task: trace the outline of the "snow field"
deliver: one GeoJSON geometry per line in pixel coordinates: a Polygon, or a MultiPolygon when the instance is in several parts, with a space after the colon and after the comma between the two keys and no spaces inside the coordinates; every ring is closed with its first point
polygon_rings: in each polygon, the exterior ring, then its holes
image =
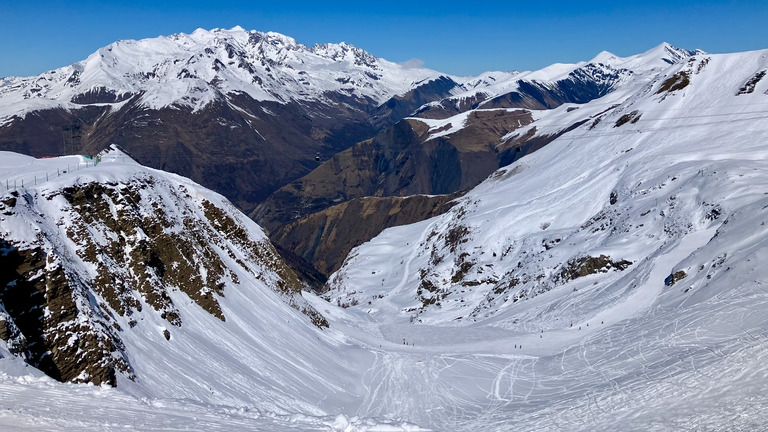
{"type": "MultiPolygon", "coordinates": [[[[704,429],[727,427],[746,430],[768,423],[760,408],[768,382],[762,367],[768,323],[760,312],[768,299],[764,287],[767,274],[760,263],[766,252],[766,141],[766,83],[759,82],[753,94],[737,95],[740,86],[767,64],[760,52],[704,57],[709,59],[687,88],[668,94],[655,94],[663,79],[652,81],[603,119],[592,131],[586,124],[491,177],[471,192],[448,214],[414,225],[390,229],[356,250],[332,280],[330,298],[350,305],[344,322],[367,330],[376,322],[379,334],[394,344],[403,337],[416,342],[406,359],[383,356],[367,387],[387,389],[370,392],[363,413],[395,412],[442,430],[504,430],[512,424],[521,430],[704,429]],[[473,320],[457,319],[489,296],[489,284],[467,288],[449,283],[457,257],[464,252],[475,261],[474,269],[493,264],[491,273],[498,277],[522,263],[522,271],[543,272],[546,282],[569,257],[604,254],[634,262],[627,270],[589,276],[550,288],[518,303],[497,301],[487,314],[473,320]],[[440,306],[420,312],[412,325],[420,269],[433,268],[448,294],[440,306]],[[431,231],[444,233],[459,222],[470,229],[469,240],[449,254],[438,237],[428,240],[431,231]],[[637,123],[614,127],[619,117],[636,109],[642,115],[637,123]],[[664,287],[665,276],[682,269],[688,276],[671,287],[664,287]],[[430,248],[445,254],[443,264],[430,264],[430,248]],[[545,250],[541,244],[555,237],[562,239],[545,250]],[[612,192],[616,193],[616,205],[608,203],[612,192]],[[502,254],[512,244],[511,259],[502,254]]],[[[664,75],[670,76],[685,68],[686,64],[670,67],[664,75]]]]}

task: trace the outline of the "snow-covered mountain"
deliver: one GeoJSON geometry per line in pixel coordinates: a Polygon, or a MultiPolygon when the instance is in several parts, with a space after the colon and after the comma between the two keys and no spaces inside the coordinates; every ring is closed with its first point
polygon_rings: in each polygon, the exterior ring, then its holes
{"type": "Polygon", "coordinates": [[[139,106],[151,109],[171,107],[187,107],[196,112],[213,101],[232,93],[246,94],[257,101],[311,101],[332,102],[326,95],[330,93],[340,93],[350,97],[367,98],[377,104],[417,87],[419,83],[439,77],[439,73],[428,69],[408,67],[381,59],[346,43],[317,45],[310,48],[298,43],[290,37],[274,32],[247,31],[240,27],[229,29],[197,30],[190,34],[181,33],[166,37],[119,41],[100,49],[83,61],[33,77],[19,78],[4,78],[0,83],[0,125],[8,123],[14,116],[24,116],[27,112],[58,107],[76,109],[88,104],[114,104],[116,108],[133,97],[139,95],[139,106]]]}
{"type": "Polygon", "coordinates": [[[4,183],[0,203],[0,242],[2,246],[0,287],[0,330],[9,350],[54,378],[64,381],[115,384],[132,380],[148,384],[147,363],[178,354],[177,349],[198,349],[191,341],[204,336],[200,328],[214,328],[230,321],[248,320],[248,326],[284,325],[268,314],[251,315],[266,307],[278,309],[280,318],[312,322],[320,327],[328,324],[301,296],[303,285],[291,269],[283,263],[260,228],[220,196],[184,178],[140,166],[119,150],[113,149],[101,156],[101,163],[77,156],[40,160],[3,151],[0,163],[4,183]],[[245,303],[251,308],[242,316],[245,303]],[[298,312],[286,311],[291,304],[298,312]]]}
{"type": "MultiPolygon", "coordinates": [[[[630,77],[604,96],[583,104],[567,103],[552,109],[476,108],[477,119],[529,116],[505,132],[494,122],[499,143],[556,134],[547,145],[500,168],[441,216],[389,230],[354,250],[331,280],[324,298],[273,291],[282,277],[261,230],[220,197],[189,181],[137,165],[117,154],[90,168],[80,157],[38,160],[4,152],[6,186],[19,192],[2,194],[3,241],[1,259],[27,262],[16,275],[0,273],[4,287],[31,293],[11,299],[72,298],[75,305],[54,301],[45,309],[4,302],[0,366],[0,425],[10,429],[85,430],[437,430],[762,430],[767,423],[768,383],[764,368],[768,325],[765,319],[768,243],[768,157],[768,51],[721,55],[697,53],[630,77]],[[54,357],[77,345],[114,365],[117,388],[54,382],[13,354],[39,349],[19,336],[23,328],[41,329],[55,344],[39,358],[54,357]],[[98,277],[103,266],[117,275],[111,286],[127,281],[137,288],[117,290],[114,299],[104,295],[98,277]],[[288,302],[318,312],[330,325],[321,329],[288,302]],[[183,251],[197,267],[173,258],[177,243],[196,245],[183,251]],[[124,259],[126,267],[111,265],[113,255],[124,259]],[[145,284],[166,278],[167,285],[145,284]]],[[[406,118],[423,139],[420,144],[446,143],[479,124],[471,115],[438,119],[406,118]]],[[[95,369],[73,378],[95,382],[95,369]]]]}
{"type": "Polygon", "coordinates": [[[39,157],[66,154],[95,154],[115,142],[143,164],[183,175],[223,194],[246,212],[277,188],[313,169],[317,152],[324,158],[371,136],[405,116],[422,104],[450,95],[457,85],[451,78],[431,70],[392,63],[345,43],[305,46],[279,33],[251,31],[236,27],[138,40],[119,41],[95,51],[86,60],[32,77],[0,78],[0,149],[39,157]]]}
{"type": "MultiPolygon", "coordinates": [[[[573,430],[762,428],[768,421],[760,409],[768,383],[763,370],[767,326],[762,311],[768,303],[765,288],[768,275],[764,264],[767,251],[768,132],[768,51],[721,55],[698,54],[668,68],[609,110],[493,175],[462,198],[447,214],[415,224],[390,229],[353,251],[329,283],[328,301],[346,308],[344,322],[373,336],[396,342],[406,338],[425,365],[423,374],[382,366],[381,378],[374,378],[371,387],[384,387],[367,399],[367,415],[394,413],[445,429],[495,429],[513,423],[522,430],[562,429],[573,430]],[[388,404],[397,378],[405,375],[419,382],[395,398],[400,404],[388,404]],[[472,373],[472,386],[463,378],[472,373]]],[[[613,105],[610,95],[578,108],[591,111],[613,105]]]]}
{"type": "Polygon", "coordinates": [[[535,109],[554,108],[564,103],[585,103],[614,91],[624,86],[629,82],[642,82],[644,78],[654,75],[672,64],[679,63],[691,56],[705,53],[699,50],[694,51],[677,48],[667,43],[663,43],[644,53],[623,58],[606,51],[601,52],[591,60],[574,64],[554,64],[541,70],[521,72],[486,72],[477,77],[461,80],[461,85],[451,96],[425,104],[416,112],[416,116],[426,118],[443,119],[472,109],[511,108],[524,108],[535,109]]]}
{"type": "Polygon", "coordinates": [[[129,430],[152,430],[172,427],[197,430],[344,430],[361,429],[418,430],[400,421],[355,418],[352,414],[364,390],[360,377],[375,356],[333,328],[301,292],[303,285],[277,254],[261,229],[220,195],[179,176],[141,166],[116,147],[93,159],[77,156],[41,159],[0,151],[0,177],[4,178],[0,193],[0,430],[109,430],[122,424],[129,430]]]}
{"type": "MultiPolygon", "coordinates": [[[[335,155],[305,176],[280,188],[256,208],[251,216],[267,229],[274,241],[317,266],[318,270],[327,274],[337,269],[342,261],[330,257],[343,257],[355,246],[371,239],[367,236],[374,230],[369,221],[362,221],[372,212],[365,212],[357,224],[345,217],[344,235],[335,233],[336,216],[348,212],[325,208],[365,197],[407,197],[421,194],[442,195],[461,193],[477,185],[497,169],[541,148],[563,134],[582,124],[594,122],[602,113],[613,108],[664,73],[670,66],[684,63],[697,52],[678,49],[665,43],[643,54],[622,59],[604,51],[591,61],[568,65],[558,64],[539,71],[508,74],[505,79],[492,72],[461,86],[471,90],[423,106],[410,116],[375,136],[335,155]],[[599,97],[600,103],[587,103],[599,97]]],[[[390,218],[379,230],[397,223],[395,218],[390,218]]],[[[385,208],[389,201],[381,200],[379,204],[385,208]]],[[[373,200],[368,200],[365,205],[371,209],[373,200]]],[[[428,211],[408,213],[426,215],[428,211]]],[[[422,220],[414,216],[409,222],[422,220]]],[[[399,217],[399,224],[407,222],[399,217]]]]}
{"type": "MultiPolygon", "coordinates": [[[[567,283],[573,278],[567,270],[582,266],[578,255],[591,248],[600,251],[596,256],[614,256],[617,249],[626,251],[604,268],[613,269],[644,261],[686,234],[720,225],[722,217],[763,194],[737,188],[728,192],[726,184],[750,171],[749,188],[757,188],[763,152],[761,146],[766,130],[760,122],[768,116],[768,82],[763,81],[768,63],[765,51],[727,55],[699,55],[671,66],[622,101],[613,94],[581,106],[532,113],[542,120],[561,121],[567,113],[586,112],[592,121],[562,135],[547,147],[500,170],[460,200],[447,214],[420,224],[389,231],[379,240],[390,241],[397,232],[405,233],[411,247],[398,250],[418,264],[405,276],[417,278],[410,286],[430,286],[441,291],[474,287],[471,291],[500,290],[508,295],[485,295],[475,298],[514,302],[567,283]],[[639,243],[639,250],[627,249],[633,242],[639,243]],[[414,230],[426,235],[414,236],[414,230]]],[[[331,285],[342,289],[357,259],[369,260],[363,247],[355,253],[331,285]]],[[[468,318],[479,318],[482,304],[458,300],[461,310],[475,311],[468,318]]],[[[355,303],[354,295],[348,299],[336,297],[336,302],[355,303]]],[[[433,126],[435,130],[446,129],[442,123],[433,126]]],[[[444,306],[438,315],[447,316],[444,306]]]]}
{"type": "Polygon", "coordinates": [[[239,28],[204,30],[140,40],[119,41],[98,50],[85,60],[37,76],[0,78],[0,149],[39,157],[74,153],[95,154],[114,142],[131,153],[142,164],[184,175],[222,194],[248,213],[280,187],[309,173],[321,161],[373,136],[416,111],[421,118],[445,119],[473,108],[553,108],[565,103],[584,103],[613,91],[634,75],[691,53],[663,44],[645,54],[624,59],[603,52],[592,61],[569,65],[558,64],[538,71],[515,73],[487,73],[477,77],[454,77],[431,70],[383,60],[345,43],[304,46],[290,37],[272,32],[265,33],[239,28]]]}

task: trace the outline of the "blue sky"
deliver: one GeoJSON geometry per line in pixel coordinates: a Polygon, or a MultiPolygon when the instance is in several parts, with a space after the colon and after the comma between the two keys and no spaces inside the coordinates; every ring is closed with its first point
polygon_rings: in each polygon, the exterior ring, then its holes
{"type": "Polygon", "coordinates": [[[236,1],[216,0],[104,2],[88,0],[72,1],[0,0],[0,77],[34,75],[84,59],[98,48],[120,39],[138,39],[182,32],[189,33],[198,28],[229,28],[238,25],[250,30],[275,31],[288,35],[305,44],[345,41],[366,50],[376,56],[399,62],[415,59],[423,61],[425,67],[456,75],[476,75],[487,70],[533,70],[558,62],[575,62],[589,59],[603,49],[624,56],[643,52],[665,41],[683,48],[699,48],[712,53],[729,52],[768,48],[768,3],[764,0],[673,1],[642,0],[629,3],[618,1],[486,1],[482,2],[418,1],[355,2],[303,1],[236,1]]]}

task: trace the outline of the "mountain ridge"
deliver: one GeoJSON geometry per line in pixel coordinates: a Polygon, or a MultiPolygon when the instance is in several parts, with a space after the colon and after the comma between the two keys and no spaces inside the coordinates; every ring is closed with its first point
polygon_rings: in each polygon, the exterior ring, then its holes
{"type": "Polygon", "coordinates": [[[131,360],[137,354],[126,348],[124,338],[144,320],[154,321],[158,331],[167,340],[192,317],[201,315],[227,322],[226,299],[234,290],[247,289],[263,297],[267,289],[320,326],[327,326],[327,321],[300,296],[305,287],[291,269],[278,256],[261,229],[220,196],[184,178],[140,166],[115,147],[92,162],[79,156],[41,160],[3,152],[2,173],[13,178],[17,188],[2,193],[0,223],[2,230],[2,278],[0,325],[12,351],[54,378],[64,381],[117,385],[119,380],[137,380],[131,360]]]}
{"type": "MultiPolygon", "coordinates": [[[[271,32],[246,31],[239,26],[229,30],[215,29],[210,31],[198,29],[190,34],[179,33],[166,37],[118,41],[99,49],[84,60],[37,76],[24,78],[8,77],[0,81],[0,97],[13,97],[16,104],[32,103],[25,110],[40,109],[45,100],[62,101],[42,106],[53,108],[88,102],[87,95],[91,94],[92,103],[118,104],[142,93],[140,105],[154,110],[172,106],[183,106],[198,111],[214,100],[223,97],[219,93],[245,93],[255,100],[283,103],[293,100],[323,100],[324,92],[341,92],[367,99],[379,104],[394,96],[408,91],[418,82],[440,76],[438,72],[416,68],[407,68],[375,57],[360,49],[344,43],[319,45],[309,48],[282,34],[271,32]],[[312,83],[306,76],[312,71],[312,83]]],[[[17,105],[14,111],[0,110],[0,123],[5,123],[20,110],[17,105]]]]}

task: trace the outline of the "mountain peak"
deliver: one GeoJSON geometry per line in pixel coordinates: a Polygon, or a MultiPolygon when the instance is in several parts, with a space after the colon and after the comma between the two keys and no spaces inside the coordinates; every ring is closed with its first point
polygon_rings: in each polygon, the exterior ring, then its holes
{"type": "Polygon", "coordinates": [[[612,53],[608,51],[602,51],[596,55],[590,62],[596,64],[600,63],[605,64],[610,64],[620,58],[612,53]]]}
{"type": "Polygon", "coordinates": [[[675,64],[693,55],[705,53],[700,50],[689,50],[676,47],[667,42],[662,42],[662,43],[640,55],[641,57],[659,60],[669,64],[675,64]]]}
{"type": "Polygon", "coordinates": [[[10,102],[0,109],[0,123],[16,115],[45,107],[80,107],[85,103],[121,103],[136,96],[141,106],[152,109],[168,107],[187,107],[197,111],[212,102],[232,94],[246,94],[255,100],[283,103],[301,100],[327,101],[327,94],[342,91],[346,95],[381,103],[394,96],[411,90],[415,83],[439,76],[437,72],[422,68],[405,67],[376,57],[345,42],[322,44],[309,48],[290,37],[273,31],[261,32],[237,26],[228,29],[197,29],[191,32],[138,40],[122,40],[101,48],[82,61],[36,77],[14,78],[0,90],[0,97],[10,102]]]}

